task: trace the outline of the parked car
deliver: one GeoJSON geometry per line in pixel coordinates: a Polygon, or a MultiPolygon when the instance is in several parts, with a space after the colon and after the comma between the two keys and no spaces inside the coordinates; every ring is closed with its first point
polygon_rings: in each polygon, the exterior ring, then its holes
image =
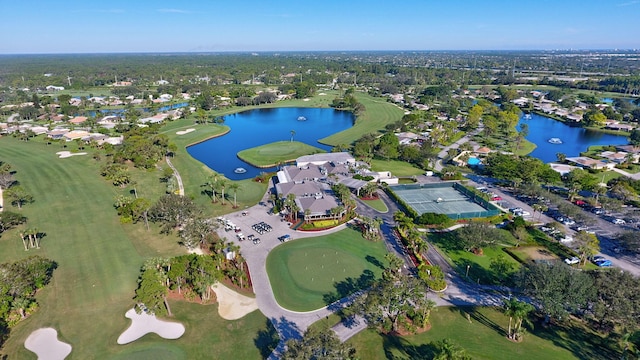
{"type": "Polygon", "coordinates": [[[597,261],[595,264],[599,267],[611,267],[613,265],[611,261],[604,259],[606,260],[597,261]]]}
{"type": "Polygon", "coordinates": [[[569,226],[575,225],[575,221],[567,218],[567,219],[564,220],[563,224],[569,226]]]}
{"type": "Polygon", "coordinates": [[[626,221],[622,219],[616,218],[612,220],[612,223],[617,225],[621,225],[626,224],[626,221]]]}
{"type": "Polygon", "coordinates": [[[597,263],[595,262],[606,260],[603,256],[601,256],[597,255],[599,256],[594,256],[591,258],[592,262],[597,263]]]}
{"type": "Polygon", "coordinates": [[[577,264],[581,261],[580,260],[578,257],[574,256],[574,257],[564,259],[564,262],[569,265],[577,264]]]}
{"type": "Polygon", "coordinates": [[[594,214],[599,215],[605,214],[605,211],[603,209],[599,208],[594,208],[592,211],[594,214]]]}
{"type": "Polygon", "coordinates": [[[494,196],[490,199],[493,201],[502,201],[502,197],[495,195],[497,196],[494,196]]]}

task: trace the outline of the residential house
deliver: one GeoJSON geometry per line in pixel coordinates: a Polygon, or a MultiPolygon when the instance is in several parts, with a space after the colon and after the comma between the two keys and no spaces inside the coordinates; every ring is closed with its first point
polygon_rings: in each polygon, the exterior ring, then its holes
{"type": "Polygon", "coordinates": [[[635,129],[635,126],[627,124],[611,123],[605,126],[606,129],[630,132],[635,129]]]}
{"type": "Polygon", "coordinates": [[[64,134],[68,133],[70,131],[67,129],[61,128],[57,128],[47,132],[47,137],[52,138],[50,139],[57,140],[62,139],[64,134]]]}
{"type": "Polygon", "coordinates": [[[74,130],[66,133],[62,135],[63,137],[66,141],[72,141],[76,140],[81,139],[90,135],[89,132],[82,130],[74,130]]]}
{"type": "Polygon", "coordinates": [[[77,116],[69,120],[68,121],[68,122],[74,125],[79,125],[87,121],[88,119],[87,117],[81,116],[77,116]]]}
{"type": "Polygon", "coordinates": [[[615,163],[598,160],[587,157],[567,157],[566,160],[579,166],[583,168],[596,169],[611,169],[615,167],[615,163]]]}
{"type": "MultiPolygon", "coordinates": [[[[612,162],[619,164],[623,163],[627,160],[630,153],[620,151],[616,152],[609,151],[605,151],[601,153],[600,152],[600,156],[612,162]]],[[[631,154],[631,157],[632,155],[634,161],[637,161],[638,155],[631,154]]]]}

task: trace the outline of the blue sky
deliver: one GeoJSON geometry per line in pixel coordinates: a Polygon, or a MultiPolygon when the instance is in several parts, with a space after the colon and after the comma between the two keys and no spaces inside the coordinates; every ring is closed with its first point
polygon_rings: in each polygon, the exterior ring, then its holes
{"type": "Polygon", "coordinates": [[[245,51],[352,50],[486,50],[567,49],[640,49],[640,0],[409,0],[394,1],[372,0],[333,0],[305,1],[301,0],[179,1],[113,0],[109,1],[31,0],[0,0],[0,54],[42,53],[245,51]]]}

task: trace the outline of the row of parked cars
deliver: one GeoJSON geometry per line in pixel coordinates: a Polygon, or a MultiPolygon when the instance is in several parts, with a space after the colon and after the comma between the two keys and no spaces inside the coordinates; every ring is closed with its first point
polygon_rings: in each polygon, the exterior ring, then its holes
{"type": "MultiPolygon", "coordinates": [[[[596,265],[603,268],[606,267],[610,267],[612,266],[612,262],[602,256],[595,256],[591,258],[591,261],[596,265]]],[[[577,256],[573,256],[573,257],[564,259],[564,262],[569,265],[573,265],[577,264],[581,261],[580,260],[577,256]]]]}

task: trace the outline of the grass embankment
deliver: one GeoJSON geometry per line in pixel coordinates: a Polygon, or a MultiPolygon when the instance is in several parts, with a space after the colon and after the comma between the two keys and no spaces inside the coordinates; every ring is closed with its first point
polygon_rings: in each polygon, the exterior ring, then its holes
{"type": "Polygon", "coordinates": [[[430,359],[434,357],[434,348],[432,343],[447,338],[466,350],[473,359],[501,360],[522,359],[576,359],[619,358],[619,354],[608,347],[607,340],[600,335],[587,329],[581,324],[573,322],[568,325],[555,325],[545,328],[537,322],[531,327],[526,327],[527,331],[522,342],[516,343],[507,339],[508,318],[501,312],[493,308],[453,307],[440,307],[431,314],[432,329],[419,335],[400,337],[380,334],[373,330],[367,330],[359,333],[347,341],[354,346],[358,357],[364,359],[430,359]],[[466,318],[469,313],[470,321],[466,318]]]}
{"type": "Polygon", "coordinates": [[[388,209],[384,202],[380,199],[376,199],[366,200],[361,199],[363,203],[379,212],[384,213],[388,212],[388,209]]]}
{"type": "Polygon", "coordinates": [[[424,174],[424,170],[420,169],[409,163],[402,161],[398,160],[394,160],[372,159],[371,162],[371,167],[373,171],[381,172],[382,171],[390,171],[394,176],[403,177],[418,175],[424,174]]]}
{"type": "MultiPolygon", "coordinates": [[[[194,125],[194,119],[181,119],[169,123],[162,128],[162,133],[166,134],[177,146],[177,154],[170,160],[179,172],[182,178],[185,189],[185,195],[194,198],[196,202],[204,206],[215,215],[222,215],[235,211],[232,206],[233,198],[233,193],[228,191],[224,194],[228,199],[223,206],[219,200],[216,204],[212,204],[210,199],[201,192],[205,189],[202,185],[206,183],[209,176],[215,172],[191,156],[186,149],[189,145],[222,135],[228,131],[228,126],[214,124],[200,125],[194,125]],[[189,129],[190,127],[196,130],[183,135],[176,135],[177,131],[189,129]]],[[[255,182],[252,178],[247,180],[235,181],[240,187],[237,192],[237,199],[238,207],[252,206],[261,200],[267,189],[267,184],[255,182]]]]}
{"type": "Polygon", "coordinates": [[[450,232],[446,233],[431,233],[428,238],[430,242],[436,245],[444,254],[446,259],[461,276],[468,276],[469,280],[483,284],[491,284],[498,283],[499,279],[504,278],[507,274],[499,274],[490,267],[491,261],[501,255],[514,266],[512,271],[516,271],[522,265],[502,249],[508,247],[515,245],[515,239],[504,229],[505,238],[514,239],[511,243],[497,245],[489,247],[483,247],[483,255],[477,255],[471,252],[465,250],[459,249],[455,246],[455,233],[450,232]]]}
{"type": "Polygon", "coordinates": [[[326,152],[319,148],[296,141],[280,141],[240,151],[237,155],[240,159],[256,167],[263,168],[267,168],[275,166],[280,163],[284,163],[293,161],[301,156],[326,152]]]}
{"type": "Polygon", "coordinates": [[[387,124],[394,123],[402,118],[404,111],[395,105],[391,104],[382,98],[374,98],[367,94],[356,92],[356,97],[359,102],[364,105],[366,109],[357,119],[353,127],[325,138],[319,140],[320,143],[327,144],[333,146],[344,144],[349,145],[360,138],[365,134],[372,133],[381,134],[387,124]]]}
{"type": "Polygon", "coordinates": [[[384,257],[387,252],[382,242],[371,242],[364,239],[360,233],[352,229],[346,229],[339,232],[315,238],[295,241],[290,242],[277,247],[268,254],[266,266],[272,288],[276,299],[281,306],[287,309],[297,311],[309,311],[321,308],[331,303],[328,299],[341,298],[359,289],[369,281],[380,276],[385,262],[384,257]]]}
{"type": "MultiPolygon", "coordinates": [[[[123,315],[133,304],[132,300],[140,267],[146,257],[175,255],[185,253],[176,246],[176,238],[161,236],[154,230],[147,232],[142,225],[121,224],[113,208],[113,201],[116,195],[128,190],[114,187],[99,176],[99,164],[89,156],[76,156],[60,160],[54,153],[60,149],[57,145],[47,146],[37,140],[26,142],[7,137],[0,139],[0,158],[9,161],[26,190],[33,195],[35,202],[24,206],[22,211],[7,206],[7,210],[19,211],[29,218],[29,227],[36,227],[47,235],[42,240],[42,249],[25,251],[16,230],[4,233],[0,239],[0,262],[12,261],[32,255],[41,255],[56,261],[58,265],[51,283],[37,295],[40,308],[35,314],[12,329],[3,351],[18,358],[36,358],[33,354],[24,348],[24,341],[31,332],[41,327],[51,326],[58,330],[59,338],[73,346],[72,357],[81,359],[110,357],[138,346],[134,344],[120,347],[115,340],[131,323],[123,315]]],[[[187,335],[174,346],[186,353],[209,351],[213,344],[199,341],[192,333],[193,329],[187,327],[187,335]]],[[[258,331],[266,330],[266,318],[259,315],[252,315],[260,318],[247,325],[244,341],[250,343],[258,331]]],[[[213,322],[224,322],[212,313],[211,318],[201,323],[207,331],[227,336],[227,327],[213,322]]],[[[156,353],[165,347],[166,341],[153,336],[145,340],[145,347],[156,353]]],[[[193,316],[200,318],[200,311],[189,307],[184,314],[178,305],[173,309],[177,319],[193,316]]],[[[150,196],[146,191],[155,192],[140,177],[138,189],[139,195],[150,196]]],[[[157,181],[154,173],[144,180],[152,184],[157,181]]],[[[233,350],[243,354],[249,350],[237,347],[233,350]]]]}

